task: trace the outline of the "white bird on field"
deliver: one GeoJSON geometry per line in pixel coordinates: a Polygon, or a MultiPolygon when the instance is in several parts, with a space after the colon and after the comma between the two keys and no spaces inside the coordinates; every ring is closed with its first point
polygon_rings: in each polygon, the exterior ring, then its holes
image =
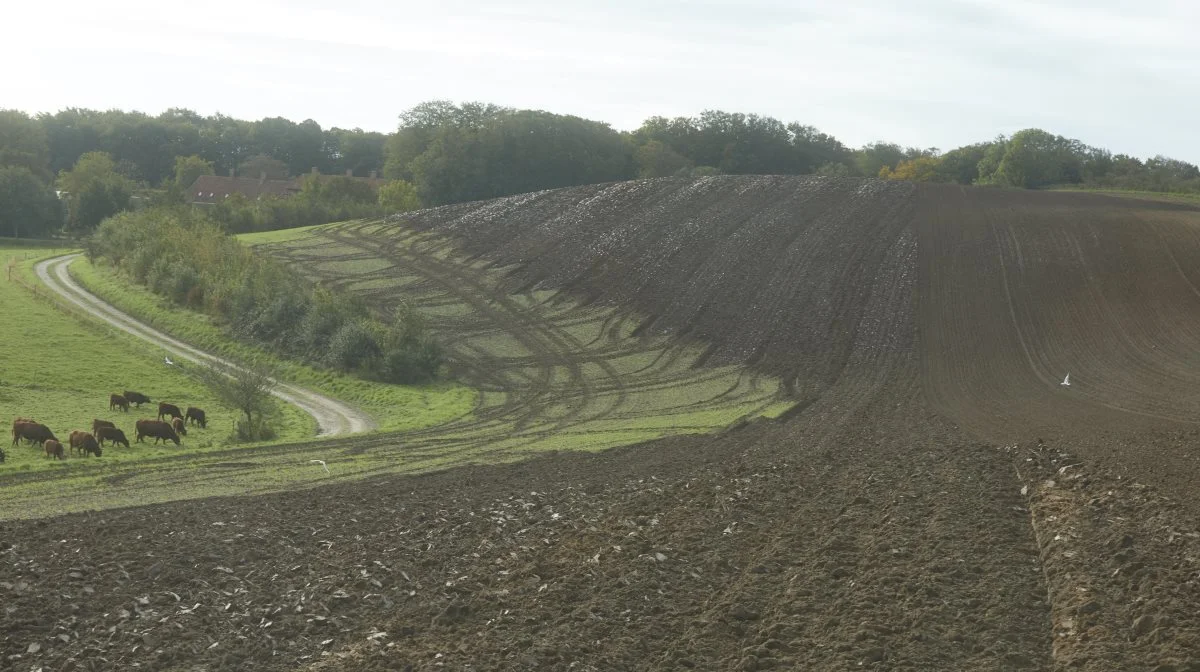
{"type": "Polygon", "coordinates": [[[330,473],[325,461],[317,459],[313,459],[308,461],[311,463],[316,463],[321,465],[327,474],[330,473]]]}
{"type": "Polygon", "coordinates": [[[164,363],[169,366],[173,366],[174,365],[173,361],[168,357],[170,356],[165,356],[164,359],[164,363]]]}
{"type": "Polygon", "coordinates": [[[1070,386],[1071,384],[1069,378],[1070,378],[1070,374],[1068,373],[1064,379],[1061,384],[1063,386],[1070,386]]]}

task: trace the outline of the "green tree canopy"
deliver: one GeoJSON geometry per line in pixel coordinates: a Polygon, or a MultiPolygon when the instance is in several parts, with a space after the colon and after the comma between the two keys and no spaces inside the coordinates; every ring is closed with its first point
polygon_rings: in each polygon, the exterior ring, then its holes
{"type": "Polygon", "coordinates": [[[364,131],[358,128],[350,130],[334,128],[326,132],[326,151],[333,161],[332,173],[341,173],[349,169],[354,176],[367,177],[374,173],[378,176],[383,175],[384,161],[384,148],[386,137],[383,133],[364,131]]]}
{"type": "Polygon", "coordinates": [[[47,181],[52,177],[49,168],[49,147],[45,130],[40,123],[23,112],[16,110],[0,109],[0,166],[22,166],[42,180],[47,181]]]}
{"type": "Polygon", "coordinates": [[[404,180],[392,180],[380,187],[378,195],[378,203],[387,213],[395,213],[411,211],[422,207],[419,195],[414,185],[404,180]]]}
{"type": "MultiPolygon", "coordinates": [[[[236,168],[243,177],[257,178],[264,172],[274,179],[307,174],[314,167],[327,176],[348,170],[360,178],[375,173],[410,182],[429,205],[591,182],[663,175],[697,175],[714,171],[729,174],[828,174],[875,178],[885,166],[893,174],[902,162],[937,157],[934,180],[959,183],[1041,188],[1065,183],[1105,188],[1200,192],[1200,177],[1192,163],[1164,157],[1135,159],[1036,129],[939,153],[880,141],[852,150],[833,137],[799,121],[785,123],[769,116],[708,109],[695,116],[651,116],[635,131],[620,134],[601,122],[531,110],[518,110],[485,103],[432,100],[400,113],[398,128],[391,135],[355,129],[323,128],[311,118],[298,123],[282,117],[246,120],[174,107],[154,117],[137,111],[70,109],[31,118],[22,112],[0,110],[0,165],[22,165],[45,180],[72,168],[85,153],[102,151],[112,157],[118,172],[136,182],[164,187],[161,200],[170,201],[178,180],[176,161],[181,157],[199,157],[221,176],[236,168]]],[[[254,215],[258,224],[318,220],[344,212],[341,208],[322,210],[318,217],[289,206],[273,206],[271,217],[254,215]]]]}
{"type": "Polygon", "coordinates": [[[858,174],[864,177],[875,177],[880,175],[882,169],[886,168],[893,169],[902,161],[918,157],[921,153],[916,150],[906,150],[897,144],[880,141],[868,144],[855,151],[853,157],[853,164],[858,174]]]}
{"type": "Polygon", "coordinates": [[[265,154],[259,154],[249,158],[237,166],[237,175],[250,178],[259,178],[265,176],[266,179],[281,180],[289,178],[289,167],[285,162],[265,154]]]}
{"type": "Polygon", "coordinates": [[[489,121],[442,126],[437,129],[428,148],[413,160],[410,171],[424,203],[441,204],[488,198],[558,187],[626,179],[632,176],[632,157],[623,138],[606,124],[573,117],[537,111],[504,112],[489,121]]]}
{"type": "Polygon", "coordinates": [[[325,177],[311,175],[303,178],[299,197],[303,199],[310,199],[330,204],[352,203],[357,204],[374,204],[377,200],[377,192],[368,182],[343,176],[325,177]]]}
{"type": "Polygon", "coordinates": [[[940,157],[940,161],[937,167],[938,181],[949,182],[955,182],[961,184],[974,184],[979,178],[979,166],[985,155],[996,143],[978,143],[951,150],[940,157]]]}
{"type": "Polygon", "coordinates": [[[691,168],[691,162],[685,157],[658,140],[652,140],[637,148],[634,154],[634,161],[637,167],[637,177],[642,178],[664,177],[678,174],[691,168]]]}
{"type": "Polygon", "coordinates": [[[213,163],[196,155],[175,157],[175,184],[181,188],[186,188],[192,185],[201,175],[214,175],[213,163]]]}
{"type": "Polygon", "coordinates": [[[16,238],[45,238],[61,230],[63,222],[61,205],[53,190],[25,166],[0,166],[0,235],[16,238]]]}
{"type": "Polygon", "coordinates": [[[81,156],[73,168],[60,174],[58,180],[59,188],[68,194],[68,228],[76,232],[86,232],[92,230],[104,219],[128,208],[134,186],[130,180],[120,174],[111,156],[102,152],[90,152],[81,156]]]}
{"type": "Polygon", "coordinates": [[[851,151],[833,136],[821,132],[814,127],[792,122],[788,127],[794,152],[794,165],[797,173],[804,174],[816,172],[823,166],[833,163],[845,165],[851,161],[851,151]]]}
{"type": "Polygon", "coordinates": [[[413,165],[417,158],[428,150],[440,134],[457,131],[473,132],[504,115],[512,113],[511,109],[483,103],[471,102],[458,105],[446,100],[434,100],[419,104],[401,114],[399,129],[386,140],[384,174],[387,178],[413,181],[413,165]]]}
{"type": "Polygon", "coordinates": [[[1014,134],[1005,144],[998,163],[992,164],[995,154],[986,154],[980,165],[980,182],[1027,188],[1036,188],[1058,184],[1079,183],[1082,179],[1084,146],[1077,141],[1054,135],[1040,129],[1027,129],[1014,134]]]}
{"type": "Polygon", "coordinates": [[[324,173],[332,168],[330,158],[325,152],[325,138],[320,125],[315,121],[308,119],[298,124],[282,117],[264,119],[250,126],[249,141],[259,153],[283,162],[289,175],[298,175],[308,172],[314,167],[324,173]]]}

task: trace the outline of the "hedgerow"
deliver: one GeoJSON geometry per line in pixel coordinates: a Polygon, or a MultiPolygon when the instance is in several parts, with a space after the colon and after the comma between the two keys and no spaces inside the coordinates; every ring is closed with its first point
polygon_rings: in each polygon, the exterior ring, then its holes
{"type": "Polygon", "coordinates": [[[86,243],[87,256],[93,261],[104,259],[134,281],[177,304],[209,314],[237,336],[263,345],[283,355],[372,379],[407,384],[435,379],[444,357],[415,310],[401,310],[387,322],[372,314],[360,300],[313,285],[279,263],[255,254],[228,235],[224,228],[200,211],[184,207],[160,207],[118,214],[104,221],[86,243]]]}

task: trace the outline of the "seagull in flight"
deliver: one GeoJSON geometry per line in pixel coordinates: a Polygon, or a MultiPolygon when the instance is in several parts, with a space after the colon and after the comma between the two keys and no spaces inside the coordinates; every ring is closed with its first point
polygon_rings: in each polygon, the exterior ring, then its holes
{"type": "Polygon", "coordinates": [[[1070,374],[1068,372],[1061,384],[1063,386],[1070,386],[1071,384],[1069,378],[1070,378],[1070,374]]]}
{"type": "Polygon", "coordinates": [[[168,366],[173,366],[174,362],[168,357],[170,356],[165,356],[164,359],[164,363],[168,366]]]}
{"type": "Polygon", "coordinates": [[[327,474],[330,473],[325,461],[317,459],[312,459],[308,461],[311,463],[316,463],[321,465],[327,474]]]}

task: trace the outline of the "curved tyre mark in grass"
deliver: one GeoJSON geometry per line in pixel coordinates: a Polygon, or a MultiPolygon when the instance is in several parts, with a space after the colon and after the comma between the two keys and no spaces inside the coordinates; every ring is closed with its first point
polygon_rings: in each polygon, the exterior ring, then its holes
{"type": "MultiPolygon", "coordinates": [[[[217,363],[236,368],[235,363],[202,351],[144,324],[111,306],[78,285],[69,274],[66,266],[80,254],[68,254],[40,262],[34,267],[39,279],[49,288],[77,307],[110,325],[160,347],[180,359],[203,365],[217,363]]],[[[375,428],[375,423],[365,414],[341,402],[312,391],[276,380],[276,387],[271,394],[286,402],[295,405],[314,417],[319,427],[318,436],[335,436],[369,431],[375,428]]]]}
{"type": "MultiPolygon", "coordinates": [[[[345,225],[315,229],[302,238],[263,246],[263,251],[293,263],[320,282],[354,292],[387,313],[401,300],[411,302],[443,340],[459,375],[481,390],[474,412],[443,424],[405,431],[342,436],[323,441],[266,445],[195,454],[186,451],[141,462],[135,472],[106,468],[103,474],[67,469],[25,477],[9,476],[0,490],[0,519],[44,515],[49,511],[99,509],[200,497],[256,494],[390,474],[425,472],[469,464],[513,462],[547,451],[596,451],[675,435],[713,432],[758,416],[775,417],[791,406],[778,380],[737,366],[695,366],[703,351],[699,344],[664,334],[634,334],[645,318],[608,306],[583,306],[565,292],[528,289],[508,294],[497,280],[505,272],[464,258],[450,240],[391,226],[380,232],[369,226],[345,225]],[[330,473],[309,461],[316,459],[327,463],[330,473]],[[425,312],[429,305],[442,305],[448,310],[425,312]],[[321,267],[328,261],[339,262],[330,271],[321,267]]],[[[82,291],[67,291],[66,299],[139,336],[154,331],[82,291]]],[[[46,283],[55,288],[75,284],[66,272],[67,257],[36,267],[46,283]]],[[[171,357],[182,359],[187,346],[165,336],[171,357]]]]}

